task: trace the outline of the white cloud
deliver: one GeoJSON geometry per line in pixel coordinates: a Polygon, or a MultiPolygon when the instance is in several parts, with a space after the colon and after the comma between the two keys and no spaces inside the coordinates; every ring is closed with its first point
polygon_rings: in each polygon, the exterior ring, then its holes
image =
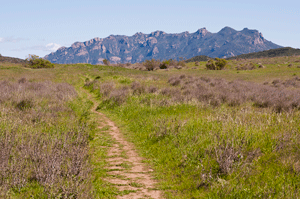
{"type": "Polygon", "coordinates": [[[46,45],[47,52],[48,51],[55,51],[61,47],[61,45],[59,44],[54,43],[50,43],[46,45]]]}
{"type": "Polygon", "coordinates": [[[16,49],[13,49],[13,51],[24,51],[31,50],[44,51],[51,52],[55,51],[62,46],[60,44],[52,43],[48,43],[50,44],[43,45],[39,45],[28,47],[16,49]]]}
{"type": "Polygon", "coordinates": [[[4,41],[2,40],[4,39],[0,37],[0,42],[4,41]]]}

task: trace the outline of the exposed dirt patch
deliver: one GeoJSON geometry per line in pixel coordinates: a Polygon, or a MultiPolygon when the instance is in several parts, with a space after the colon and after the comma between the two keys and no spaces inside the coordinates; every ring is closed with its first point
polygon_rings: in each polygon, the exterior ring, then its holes
{"type": "Polygon", "coordinates": [[[113,184],[121,191],[128,191],[129,194],[116,197],[119,199],[129,199],[150,198],[157,199],[162,198],[162,194],[160,190],[156,190],[155,183],[156,183],[150,173],[154,171],[142,163],[143,158],[139,157],[132,144],[126,141],[116,125],[103,114],[96,111],[97,104],[89,94],[90,101],[91,99],[95,104],[92,110],[94,113],[98,114],[101,119],[98,128],[103,129],[108,126],[110,128],[106,131],[112,136],[116,143],[109,149],[107,162],[110,164],[107,167],[109,177],[105,179],[107,181],[113,184]]]}

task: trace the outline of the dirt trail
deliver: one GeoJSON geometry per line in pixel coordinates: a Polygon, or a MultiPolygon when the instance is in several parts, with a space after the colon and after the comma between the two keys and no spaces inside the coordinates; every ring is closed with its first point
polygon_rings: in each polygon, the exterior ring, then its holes
{"type": "Polygon", "coordinates": [[[163,197],[161,191],[155,189],[155,179],[154,181],[150,173],[154,171],[149,168],[142,162],[142,158],[138,156],[132,144],[126,141],[116,125],[103,114],[96,111],[97,103],[93,99],[90,94],[88,94],[90,99],[94,102],[94,106],[92,109],[92,111],[100,116],[100,119],[98,128],[103,129],[109,129],[107,131],[115,141],[115,144],[109,149],[107,162],[110,164],[107,167],[110,177],[105,180],[113,184],[121,191],[126,191],[130,194],[119,196],[116,197],[119,199],[130,199],[149,198],[158,199],[163,197]]]}

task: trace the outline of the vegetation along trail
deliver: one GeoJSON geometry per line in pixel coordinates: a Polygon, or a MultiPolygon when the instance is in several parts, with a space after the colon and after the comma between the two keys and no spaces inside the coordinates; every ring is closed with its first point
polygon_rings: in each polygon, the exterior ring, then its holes
{"type": "Polygon", "coordinates": [[[155,180],[152,179],[151,173],[153,170],[148,167],[142,162],[142,158],[138,156],[132,144],[126,141],[115,124],[103,114],[96,111],[97,107],[97,103],[89,93],[88,95],[89,99],[95,104],[92,108],[92,112],[96,113],[99,117],[99,124],[98,128],[107,130],[109,134],[114,140],[115,142],[109,150],[107,162],[109,163],[107,167],[109,178],[105,179],[107,181],[111,183],[119,189],[119,191],[125,192],[129,193],[126,195],[119,196],[116,198],[129,199],[148,198],[152,198],[156,199],[161,198],[161,192],[155,188],[155,180]]]}
{"type": "Polygon", "coordinates": [[[300,56],[287,56],[286,57],[264,58],[245,60],[230,60],[216,59],[209,61],[182,62],[183,66],[173,60],[162,61],[152,60],[142,64],[111,66],[81,64],[50,64],[25,65],[0,62],[0,198],[89,198],[102,199],[131,198],[164,198],[168,199],[197,198],[221,198],[230,199],[259,198],[300,198],[300,56]]]}

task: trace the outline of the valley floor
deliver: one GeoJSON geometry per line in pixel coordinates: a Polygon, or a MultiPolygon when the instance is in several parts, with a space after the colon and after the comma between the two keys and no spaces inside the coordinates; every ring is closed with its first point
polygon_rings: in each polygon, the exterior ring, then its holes
{"type": "Polygon", "coordinates": [[[15,198],[164,198],[172,199],[191,198],[300,198],[300,66],[300,56],[274,58],[230,61],[228,67],[221,71],[205,70],[205,62],[189,63],[182,69],[147,71],[132,70],[120,67],[102,66],[86,64],[58,65],[51,69],[29,69],[17,64],[0,63],[0,197],[15,198]]]}

